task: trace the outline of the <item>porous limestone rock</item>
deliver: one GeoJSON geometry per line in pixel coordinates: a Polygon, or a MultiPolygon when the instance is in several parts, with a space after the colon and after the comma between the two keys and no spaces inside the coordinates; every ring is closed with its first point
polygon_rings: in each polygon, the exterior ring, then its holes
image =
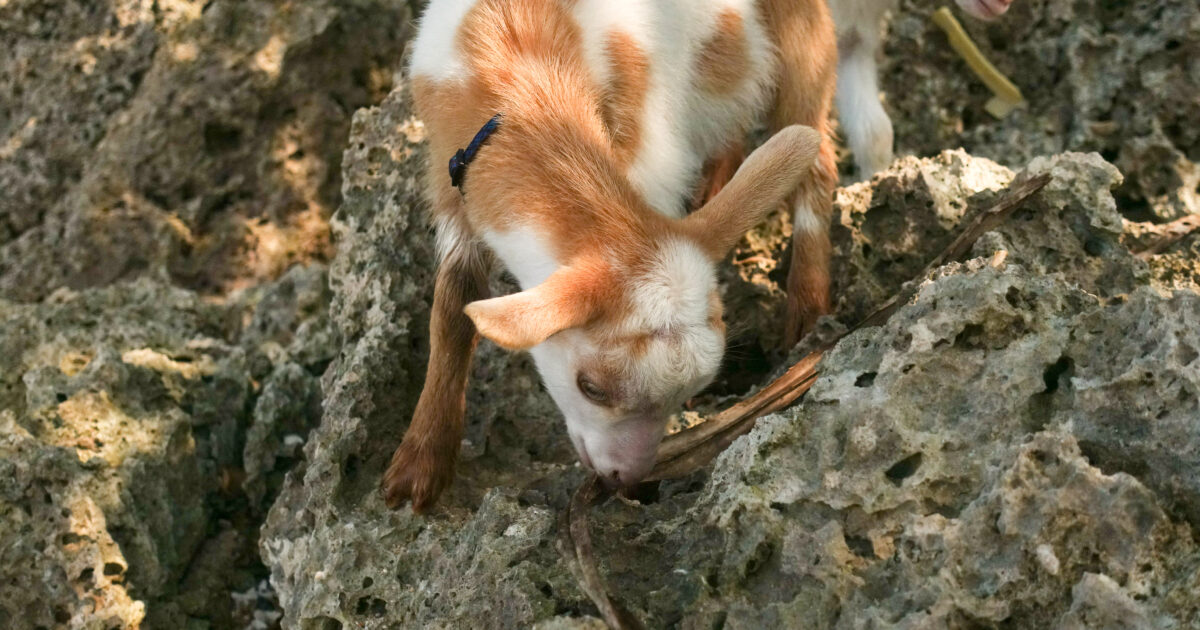
{"type": "Polygon", "coordinates": [[[77,292],[61,289],[37,305],[0,301],[0,535],[0,627],[9,628],[243,628],[259,603],[239,607],[231,594],[255,589],[264,577],[256,552],[256,529],[289,461],[276,455],[286,431],[305,436],[319,416],[311,397],[320,390],[317,376],[337,347],[323,331],[325,271],[320,266],[294,269],[280,281],[222,304],[202,300],[195,293],[146,280],[77,292]],[[256,480],[250,492],[241,490],[247,471],[256,480]],[[285,334],[268,322],[296,322],[285,334]]]}
{"type": "MultiPolygon", "coordinates": [[[[762,420],[703,473],[665,484],[645,506],[611,499],[590,512],[596,558],[614,596],[651,627],[1125,627],[1129,624],[1184,628],[1200,623],[1200,550],[1196,546],[1200,363],[1191,351],[1200,345],[1200,295],[1155,284],[1146,264],[1121,245],[1122,220],[1110,189],[1121,181],[1118,171],[1094,154],[1066,154],[1030,163],[1029,173],[1050,172],[1052,181],[1002,226],[978,241],[969,261],[947,264],[922,281],[914,298],[881,327],[856,331],[827,354],[817,383],[799,406],[762,420]],[[1009,254],[999,269],[987,264],[1001,248],[1009,254]]],[[[527,359],[481,345],[468,398],[468,432],[455,484],[427,517],[383,507],[378,482],[415,402],[428,345],[426,330],[434,264],[430,233],[419,196],[423,130],[400,91],[356,117],[346,164],[344,206],[334,218],[341,248],[332,268],[333,320],[346,345],[325,376],[325,414],[268,518],[260,545],[289,628],[488,627],[591,628],[599,614],[572,577],[558,549],[561,511],[582,479],[552,407],[527,359]]],[[[906,160],[874,182],[840,193],[835,268],[858,274],[854,286],[843,286],[836,316],[851,323],[910,278],[951,239],[956,227],[990,204],[1015,175],[992,162],[954,151],[928,160],[906,160]]],[[[778,264],[784,239],[766,229],[760,241],[742,245],[778,264]]],[[[726,292],[736,314],[741,296],[755,295],[732,286],[726,292]]]]}
{"type": "Polygon", "coordinates": [[[1166,289],[1184,289],[1200,293],[1200,231],[1195,231],[1172,244],[1164,250],[1149,257],[1148,262],[1153,280],[1155,285],[1166,289]]]}
{"type": "MultiPolygon", "coordinates": [[[[999,199],[997,194],[1013,181],[1013,172],[995,163],[955,149],[927,159],[904,157],[872,180],[837,189],[831,232],[834,253],[831,270],[835,316],[843,327],[856,325],[919,273],[956,237],[964,215],[987,208],[999,199]]],[[[974,254],[984,257],[1002,249],[1037,274],[1063,274],[1069,281],[1091,285],[1102,296],[1125,293],[1146,282],[1151,274],[1146,265],[1121,245],[1124,224],[1111,191],[1122,184],[1121,174],[1096,154],[1068,154],[1031,161],[1028,174],[1051,173],[1051,183],[999,229],[984,236],[974,247],[974,254]]],[[[784,310],[784,286],[789,230],[781,214],[755,229],[735,249],[731,264],[722,270],[730,322],[734,322],[731,345],[737,353],[768,357],[781,355],[778,321],[784,310]]],[[[1166,265],[1178,257],[1174,249],[1151,258],[1150,264],[1167,271],[1182,268],[1191,260],[1166,265]]],[[[1163,288],[1188,286],[1165,278],[1155,283],[1163,288]]],[[[728,370],[752,368],[735,360],[728,370]]],[[[1157,279],[1169,271],[1153,273],[1157,279]]]]}
{"type": "Polygon", "coordinates": [[[325,259],[331,255],[327,219],[339,201],[340,159],[353,110],[377,101],[387,92],[409,30],[409,4],[403,0],[376,0],[281,2],[274,0],[10,0],[0,8],[0,142],[0,296],[27,301],[42,298],[58,287],[84,288],[148,274],[207,292],[223,292],[273,279],[293,263],[325,259]]]}

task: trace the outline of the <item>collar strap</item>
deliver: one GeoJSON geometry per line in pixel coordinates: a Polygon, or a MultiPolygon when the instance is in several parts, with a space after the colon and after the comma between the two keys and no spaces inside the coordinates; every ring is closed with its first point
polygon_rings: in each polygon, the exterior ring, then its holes
{"type": "Polygon", "coordinates": [[[502,115],[498,113],[482,126],[466,149],[459,149],[449,160],[449,171],[452,185],[458,188],[462,192],[463,179],[468,165],[475,157],[478,151],[486,141],[499,127],[502,115]]]}

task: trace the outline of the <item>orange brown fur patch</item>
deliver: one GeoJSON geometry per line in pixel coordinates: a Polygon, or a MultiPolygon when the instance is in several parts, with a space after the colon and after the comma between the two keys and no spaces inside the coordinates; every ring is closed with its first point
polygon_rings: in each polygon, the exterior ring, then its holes
{"type": "Polygon", "coordinates": [[[626,165],[632,162],[641,140],[641,117],[645,99],[649,86],[649,61],[645,53],[628,33],[614,32],[609,35],[605,45],[605,52],[610,64],[611,76],[604,98],[604,121],[612,140],[613,148],[621,162],[626,165]]]}
{"type": "Polygon", "coordinates": [[[739,13],[731,9],[727,9],[718,15],[714,33],[703,45],[697,57],[697,77],[701,87],[707,92],[718,95],[728,95],[736,89],[750,70],[749,54],[743,19],[739,13]]]}

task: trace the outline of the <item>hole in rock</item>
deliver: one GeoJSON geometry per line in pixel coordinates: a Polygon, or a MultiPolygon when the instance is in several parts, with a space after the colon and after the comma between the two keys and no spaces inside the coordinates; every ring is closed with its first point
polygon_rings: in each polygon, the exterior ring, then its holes
{"type": "Polygon", "coordinates": [[[1064,377],[1069,379],[1073,366],[1073,361],[1070,357],[1062,356],[1055,363],[1048,366],[1043,373],[1043,380],[1045,387],[1044,393],[1054,393],[1059,389],[1064,377]]]}
{"type": "Polygon", "coordinates": [[[923,457],[922,453],[918,452],[903,459],[893,465],[885,472],[885,476],[895,485],[899,486],[903,480],[915,474],[921,465],[923,457]]]}
{"type": "Polygon", "coordinates": [[[866,558],[874,557],[875,553],[872,541],[866,537],[856,536],[846,536],[845,541],[848,547],[855,555],[866,558]]]}

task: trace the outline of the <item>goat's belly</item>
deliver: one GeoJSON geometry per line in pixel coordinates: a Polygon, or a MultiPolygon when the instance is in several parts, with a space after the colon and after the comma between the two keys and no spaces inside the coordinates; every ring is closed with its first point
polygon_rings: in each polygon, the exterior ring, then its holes
{"type": "Polygon", "coordinates": [[[594,80],[604,88],[608,103],[623,107],[637,106],[637,111],[617,131],[633,142],[626,175],[654,209],[668,216],[680,216],[700,175],[704,161],[744,135],[764,110],[774,70],[773,50],[752,0],[578,0],[571,9],[584,37],[585,57],[594,80]]]}

